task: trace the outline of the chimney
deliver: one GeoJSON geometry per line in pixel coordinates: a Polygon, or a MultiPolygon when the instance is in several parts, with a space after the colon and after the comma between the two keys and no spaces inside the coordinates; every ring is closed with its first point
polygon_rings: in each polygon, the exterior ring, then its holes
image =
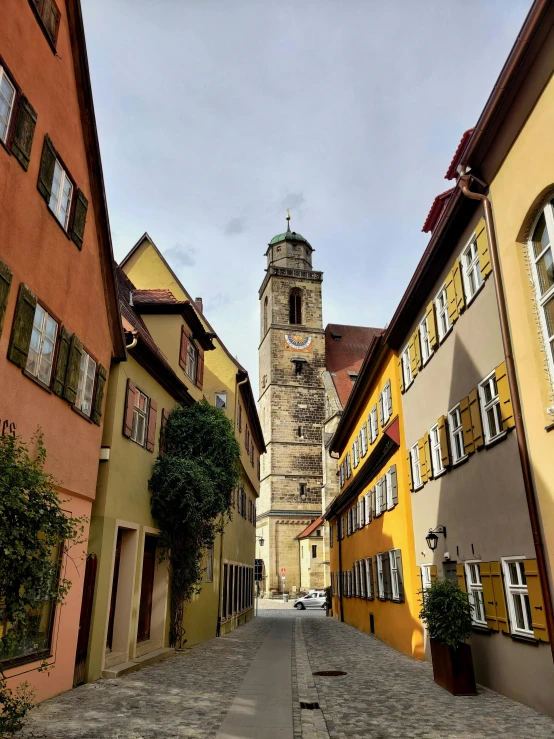
{"type": "Polygon", "coordinates": [[[201,314],[203,313],[203,301],[201,297],[196,297],[195,299],[195,303],[196,307],[201,314]]]}

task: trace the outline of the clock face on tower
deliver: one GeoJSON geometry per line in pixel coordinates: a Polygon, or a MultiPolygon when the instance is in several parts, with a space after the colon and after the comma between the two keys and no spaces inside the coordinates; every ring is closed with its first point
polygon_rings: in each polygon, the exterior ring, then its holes
{"type": "Polygon", "coordinates": [[[299,352],[312,352],[312,338],[309,336],[294,334],[285,334],[285,350],[299,352]]]}

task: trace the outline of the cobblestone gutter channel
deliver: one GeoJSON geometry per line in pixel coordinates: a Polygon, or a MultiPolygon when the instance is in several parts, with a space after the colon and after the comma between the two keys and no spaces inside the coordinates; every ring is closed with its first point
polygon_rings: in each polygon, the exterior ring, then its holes
{"type": "Polygon", "coordinates": [[[312,675],[312,670],[304,638],[302,618],[297,616],[293,633],[293,699],[294,737],[300,739],[330,739],[324,713],[326,709],[325,703],[320,697],[312,675]],[[302,703],[310,705],[318,704],[319,708],[301,708],[302,703]]]}

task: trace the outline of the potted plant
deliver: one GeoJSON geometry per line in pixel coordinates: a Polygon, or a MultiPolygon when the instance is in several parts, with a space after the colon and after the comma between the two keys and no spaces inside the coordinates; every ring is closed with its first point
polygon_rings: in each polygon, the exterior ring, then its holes
{"type": "Polygon", "coordinates": [[[332,612],[332,599],[331,588],[332,587],[328,586],[325,589],[325,598],[326,598],[325,602],[326,616],[328,616],[333,613],[332,612]]]}
{"type": "Polygon", "coordinates": [[[471,608],[467,596],[457,585],[449,580],[437,580],[423,592],[423,602],[420,617],[428,629],[430,640],[434,678],[436,683],[454,695],[476,695],[476,689],[470,644],[465,643],[472,631],[471,608]]]}

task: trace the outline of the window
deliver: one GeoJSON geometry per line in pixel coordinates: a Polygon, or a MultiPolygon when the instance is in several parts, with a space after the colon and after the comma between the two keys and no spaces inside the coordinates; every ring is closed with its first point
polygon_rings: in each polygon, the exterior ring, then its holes
{"type": "Polygon", "coordinates": [[[148,397],[137,388],[135,395],[135,402],[133,412],[131,439],[144,447],[146,434],[148,407],[148,397]]]}
{"type": "Polygon", "coordinates": [[[378,516],[384,511],[386,504],[386,476],[382,476],[376,483],[375,506],[375,515],[378,516]]]}
{"type": "Polygon", "coordinates": [[[463,430],[460,406],[458,405],[450,411],[448,415],[450,434],[450,439],[452,455],[452,460],[454,464],[466,457],[465,452],[463,434],[463,430]]]}
{"type": "Polygon", "coordinates": [[[196,347],[193,342],[189,339],[187,348],[186,373],[193,382],[196,382],[197,369],[198,357],[198,351],[196,347]]]}
{"type": "MultiPolygon", "coordinates": [[[[329,526],[329,542],[330,548],[333,548],[334,544],[334,525],[331,523],[329,526]]],[[[339,525],[339,521],[337,521],[337,528],[339,525]]]]}
{"type": "Polygon", "coordinates": [[[462,267],[464,286],[468,302],[474,297],[483,283],[482,281],[477,243],[474,239],[465,249],[462,254],[462,267]]]}
{"type": "Polygon", "coordinates": [[[302,324],[302,303],[301,292],[298,288],[294,288],[290,293],[289,302],[289,324],[302,324]]]}
{"type": "Polygon", "coordinates": [[[374,443],[378,435],[378,426],[377,407],[375,404],[370,413],[369,422],[369,426],[370,442],[374,443]]]}
{"type": "Polygon", "coordinates": [[[75,405],[79,410],[87,416],[91,416],[96,367],[96,363],[89,354],[83,350],[81,358],[77,394],[75,405]]]}
{"type": "Polygon", "coordinates": [[[353,443],[353,464],[355,469],[358,466],[359,462],[359,454],[358,443],[358,439],[356,439],[353,443]]]}
{"type": "Polygon", "coordinates": [[[443,285],[435,300],[435,305],[437,318],[439,341],[443,340],[450,330],[451,327],[448,309],[448,301],[447,297],[446,286],[443,285]]]}
{"type": "Polygon", "coordinates": [[[442,454],[438,424],[437,424],[430,429],[430,442],[432,465],[433,475],[436,477],[445,471],[442,462],[442,454]]]}
{"type": "Polygon", "coordinates": [[[410,450],[410,460],[412,476],[413,489],[416,490],[422,486],[421,474],[419,460],[418,447],[417,443],[412,446],[410,450]]]}
{"type": "Polygon", "coordinates": [[[471,616],[473,623],[484,626],[488,626],[485,615],[485,610],[483,590],[480,571],[480,567],[478,562],[465,562],[465,568],[468,596],[469,602],[472,608],[471,616]]]}
{"type": "Polygon", "coordinates": [[[227,408],[227,392],[215,392],[215,407],[223,409],[227,408]]]}
{"type": "Polygon", "coordinates": [[[305,499],[307,492],[307,484],[305,483],[300,483],[299,486],[299,494],[301,499],[305,499]]]}
{"type": "Polygon", "coordinates": [[[382,401],[382,411],[383,425],[387,423],[392,414],[392,406],[391,385],[390,380],[388,380],[383,390],[381,395],[382,401]]]}
{"type": "Polygon", "coordinates": [[[432,565],[420,565],[421,573],[421,578],[423,591],[427,589],[431,586],[432,582],[431,573],[431,569],[432,565]]]}
{"type": "Polygon", "coordinates": [[[373,599],[373,585],[372,564],[371,557],[367,557],[365,560],[366,589],[366,594],[368,599],[373,599]]]}
{"type": "Polygon", "coordinates": [[[426,316],[419,326],[420,341],[422,358],[423,364],[426,364],[429,360],[433,353],[431,345],[428,325],[427,316],[426,316]]]}
{"type": "Polygon", "coordinates": [[[317,558],[317,545],[312,545],[311,549],[312,551],[312,558],[317,558]]]}
{"type": "Polygon", "coordinates": [[[400,549],[392,549],[389,551],[390,557],[391,582],[392,600],[400,601],[401,587],[400,562],[400,549]]]}
{"type": "Polygon", "coordinates": [[[56,160],[54,170],[49,206],[52,211],[65,230],[68,230],[69,217],[72,199],[73,189],[73,185],[66,172],[58,160],[56,160]]]}
{"type": "Polygon", "coordinates": [[[383,554],[376,554],[377,572],[377,594],[379,598],[384,599],[385,597],[384,573],[383,566],[383,554]]]}
{"type": "Polygon", "coordinates": [[[495,374],[493,371],[479,386],[479,394],[480,398],[481,412],[484,422],[485,442],[489,443],[503,434],[500,404],[495,374]]]}
{"type": "Polygon", "coordinates": [[[213,582],[213,568],[214,550],[213,545],[206,551],[206,565],[205,578],[206,582],[213,582]]]}
{"type": "Polygon", "coordinates": [[[386,506],[387,510],[391,510],[397,504],[397,480],[396,465],[394,465],[387,470],[385,478],[386,490],[386,506]]]}
{"type": "Polygon", "coordinates": [[[339,487],[342,488],[344,484],[344,463],[342,463],[339,467],[339,487]]]}
{"type": "Polygon", "coordinates": [[[529,244],[529,251],[532,264],[532,271],[536,297],[539,309],[540,319],[552,381],[554,384],[554,262],[552,244],[552,234],[554,234],[554,213],[553,204],[549,203],[541,215],[529,244]]]}
{"type": "Polygon", "coordinates": [[[346,460],[346,477],[350,479],[351,473],[352,475],[350,456],[350,452],[347,452],[345,462],[346,460]]]}
{"type": "Polygon", "coordinates": [[[406,346],[402,353],[401,357],[402,363],[402,369],[404,384],[404,388],[406,389],[410,386],[413,381],[409,351],[409,346],[406,346]]]}
{"type": "Polygon", "coordinates": [[[264,336],[267,331],[267,327],[268,305],[268,297],[266,296],[264,300],[263,315],[263,330],[264,336]]]}
{"type": "Polygon", "coordinates": [[[526,636],[534,636],[530,603],[529,599],[523,558],[503,559],[503,566],[508,598],[508,607],[510,616],[512,632],[526,636]]]}
{"type": "Polygon", "coordinates": [[[37,303],[35,310],[32,332],[26,367],[26,371],[43,383],[48,386],[50,384],[58,326],[58,323],[37,303]]]}
{"type": "Polygon", "coordinates": [[[7,139],[16,91],[14,86],[7,76],[2,66],[0,66],[0,140],[5,143],[7,139]]]}
{"type": "Polygon", "coordinates": [[[55,0],[32,0],[32,3],[35,8],[40,19],[43,30],[54,48],[55,48],[57,39],[61,14],[56,4],[55,0]]]}
{"type": "Polygon", "coordinates": [[[367,431],[367,426],[365,422],[362,426],[360,434],[361,454],[364,457],[367,452],[368,448],[367,431]]]}

